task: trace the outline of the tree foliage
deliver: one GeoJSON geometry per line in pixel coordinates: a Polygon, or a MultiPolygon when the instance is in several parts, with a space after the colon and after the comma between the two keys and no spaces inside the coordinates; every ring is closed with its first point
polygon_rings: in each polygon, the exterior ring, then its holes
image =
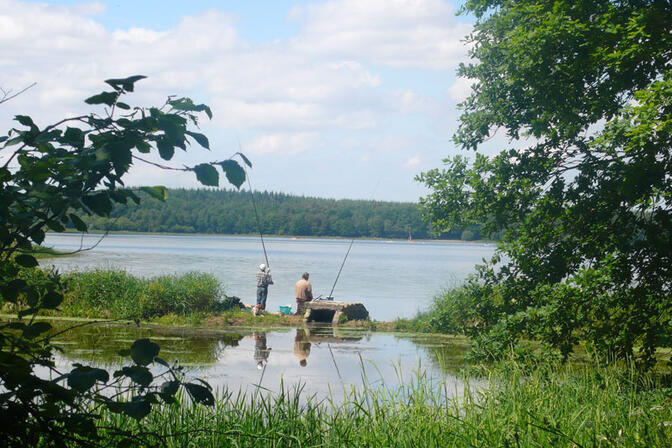
{"type": "Polygon", "coordinates": [[[598,355],[620,358],[629,357],[638,346],[641,363],[649,367],[672,319],[672,150],[672,5],[665,1],[594,1],[472,0],[465,3],[464,11],[475,14],[477,22],[473,33],[467,37],[472,63],[460,66],[459,75],[474,80],[472,95],[465,101],[455,142],[465,150],[477,150],[500,130],[510,142],[494,157],[477,152],[472,162],[461,156],[446,160],[447,168],[424,173],[420,178],[433,190],[423,201],[427,218],[440,229],[484,221],[483,232],[504,232],[499,252],[505,256],[499,265],[492,264],[481,272],[479,280],[485,290],[491,318],[483,333],[509,341],[525,335],[549,342],[566,356],[580,339],[598,355]]]}
{"type": "MultiPolygon", "coordinates": [[[[63,300],[58,275],[54,273],[38,282],[27,281],[19,276],[21,269],[33,269],[38,263],[31,253],[33,244],[42,244],[47,230],[61,233],[69,225],[83,232],[87,230],[83,215],[108,216],[115,204],[141,201],[134,190],[125,188],[122,179],[134,162],[147,161],[144,155],[157,150],[163,160],[170,160],[176,149],[185,150],[194,142],[209,150],[209,142],[205,136],[190,129],[197,126],[201,112],[211,117],[208,106],[195,104],[188,98],[171,98],[160,108],[132,107],[121,100],[143,76],[106,80],[109,89],[86,100],[86,104],[106,106],[102,114],[93,113],[65,119],[41,129],[28,115],[15,116],[19,126],[0,138],[0,291],[3,303],[19,303],[23,306],[18,320],[0,323],[0,414],[3,443],[10,446],[61,446],[66,443],[85,445],[102,444],[102,436],[113,437],[110,441],[140,443],[145,434],[113,428],[102,430],[96,426],[96,410],[100,407],[141,420],[158,403],[174,403],[176,394],[181,388],[197,403],[212,404],[213,396],[207,385],[182,381],[179,367],[169,365],[159,357],[159,346],[148,340],[139,340],[120,355],[131,357],[132,364],[119,369],[111,376],[103,369],[77,364],[68,372],[60,372],[54,362],[53,332],[49,323],[34,319],[41,310],[56,310],[63,300]],[[149,365],[164,369],[154,375],[149,365]]],[[[219,175],[213,166],[219,166],[238,188],[246,174],[238,161],[230,160],[175,169],[194,172],[199,181],[207,185],[218,185],[219,175]]],[[[165,187],[143,188],[148,195],[165,198],[165,187]]]]}
{"type": "MultiPolygon", "coordinates": [[[[407,238],[410,230],[414,239],[429,238],[433,236],[429,225],[423,221],[417,204],[363,200],[339,200],[296,196],[273,192],[255,192],[254,199],[257,203],[260,220],[264,234],[275,235],[360,237],[387,238],[407,238]]],[[[258,230],[250,191],[197,189],[199,190],[170,189],[167,200],[161,201],[151,198],[143,199],[141,206],[132,203],[116,205],[108,217],[91,216],[83,218],[90,228],[100,230],[148,232],[231,234],[251,234],[258,230]]],[[[440,235],[444,238],[460,239],[462,231],[458,230],[440,235]]],[[[473,238],[478,239],[478,226],[472,226],[473,238]]]]}

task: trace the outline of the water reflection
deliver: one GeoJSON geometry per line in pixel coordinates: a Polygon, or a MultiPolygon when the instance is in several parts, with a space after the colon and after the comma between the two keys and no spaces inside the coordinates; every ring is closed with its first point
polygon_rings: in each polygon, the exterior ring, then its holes
{"type": "Polygon", "coordinates": [[[266,332],[253,332],[252,336],[255,340],[254,359],[256,363],[259,370],[262,370],[268,361],[269,354],[271,349],[267,347],[267,343],[266,332]]]}
{"type": "Polygon", "coordinates": [[[306,330],[304,329],[296,329],[296,334],[294,342],[294,353],[295,357],[299,360],[299,365],[302,367],[306,367],[307,363],[307,359],[310,354],[311,343],[309,342],[306,330]]]}
{"type": "Polygon", "coordinates": [[[260,389],[274,391],[300,383],[306,393],[322,396],[333,393],[339,388],[363,387],[364,378],[374,386],[380,385],[393,386],[412,380],[421,373],[428,380],[445,380],[455,384],[454,391],[461,390],[461,381],[454,371],[461,366],[466,345],[462,340],[437,336],[417,336],[380,333],[326,326],[264,330],[244,328],[213,330],[126,325],[97,325],[77,328],[58,336],[54,342],[63,351],[56,359],[57,366],[65,370],[76,361],[114,369],[130,361],[117,355],[120,349],[128,348],[134,340],[147,337],[161,345],[160,356],[169,361],[174,360],[187,367],[188,378],[203,378],[216,388],[254,392],[260,389]]]}

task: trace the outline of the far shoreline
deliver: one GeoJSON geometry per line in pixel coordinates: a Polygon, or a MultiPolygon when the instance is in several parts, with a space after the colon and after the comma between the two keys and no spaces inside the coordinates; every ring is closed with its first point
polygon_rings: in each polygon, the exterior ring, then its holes
{"type": "MultiPolygon", "coordinates": [[[[496,244],[498,241],[485,239],[471,240],[449,239],[417,239],[409,240],[405,238],[358,237],[336,236],[310,236],[288,235],[280,235],[270,234],[263,237],[266,238],[279,238],[297,240],[305,240],[309,239],[320,240],[342,240],[349,241],[354,239],[356,241],[375,241],[408,242],[412,244],[416,242],[425,243],[439,242],[440,243],[466,243],[489,244],[496,244]]],[[[111,231],[92,229],[88,232],[83,233],[71,229],[67,229],[63,232],[46,232],[47,235],[71,234],[100,236],[106,233],[110,235],[141,235],[164,236],[210,236],[233,237],[259,237],[259,233],[235,234],[213,233],[182,233],[160,232],[118,231],[111,231]]]]}

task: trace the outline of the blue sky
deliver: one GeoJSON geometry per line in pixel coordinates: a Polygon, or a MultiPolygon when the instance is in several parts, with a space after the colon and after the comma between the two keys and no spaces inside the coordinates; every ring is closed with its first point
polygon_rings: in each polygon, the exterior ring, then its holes
{"type": "MultiPolygon", "coordinates": [[[[192,151],[174,161],[179,165],[221,159],[236,151],[240,140],[244,152],[255,162],[251,176],[254,188],[322,197],[414,201],[425,191],[413,178],[419,172],[441,165],[441,159],[458,152],[449,139],[457,126],[457,104],[469,92],[468,80],[455,80],[455,68],[467,55],[462,39],[471,30],[471,18],[454,16],[458,6],[444,0],[206,1],[119,1],[101,2],[0,0],[0,43],[6,51],[0,57],[0,87],[17,90],[35,80],[37,86],[5,106],[1,124],[6,130],[14,113],[30,114],[44,125],[63,116],[87,111],[81,100],[104,88],[102,79],[139,74],[148,75],[128,102],[144,105],[160,103],[168,94],[186,95],[212,106],[215,118],[201,128],[211,139],[213,152],[192,151]]],[[[193,187],[198,186],[192,176],[161,172],[146,166],[136,166],[129,177],[129,183],[193,187]]]]}

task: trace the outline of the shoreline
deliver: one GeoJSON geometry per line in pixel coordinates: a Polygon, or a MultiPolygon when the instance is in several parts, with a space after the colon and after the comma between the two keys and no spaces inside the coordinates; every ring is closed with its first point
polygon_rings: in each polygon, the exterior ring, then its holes
{"type": "MultiPolygon", "coordinates": [[[[287,235],[270,235],[264,235],[264,238],[274,238],[296,240],[340,240],[349,241],[353,239],[356,241],[373,241],[382,242],[389,241],[393,242],[426,243],[450,243],[483,244],[496,244],[498,241],[485,239],[473,240],[445,239],[414,239],[409,242],[406,238],[357,237],[337,236],[309,236],[287,235]]],[[[116,231],[108,231],[96,229],[91,229],[83,235],[97,236],[104,235],[107,231],[109,235],[139,235],[162,236],[209,236],[254,238],[259,236],[258,233],[238,234],[210,233],[182,233],[160,232],[116,231]]],[[[46,232],[46,235],[75,234],[80,235],[83,233],[71,229],[67,229],[63,232],[46,232]]]]}
{"type": "MultiPolygon", "coordinates": [[[[68,322],[75,324],[105,325],[109,324],[130,325],[164,328],[186,328],[196,330],[211,331],[241,328],[254,329],[274,329],[301,328],[305,326],[302,317],[297,316],[283,315],[279,313],[268,313],[263,316],[252,316],[250,311],[236,311],[200,316],[181,316],[170,314],[151,320],[139,320],[78,317],[54,315],[47,315],[27,316],[25,317],[43,321],[68,322]]],[[[416,333],[394,329],[395,322],[385,321],[358,321],[352,320],[333,327],[348,330],[362,330],[378,332],[395,332],[408,334],[416,333]]],[[[19,315],[10,313],[0,313],[0,320],[17,320],[19,315]]],[[[313,324],[307,326],[332,326],[329,324],[313,324]]],[[[448,337],[458,337],[449,335],[437,334],[448,337]]]]}

